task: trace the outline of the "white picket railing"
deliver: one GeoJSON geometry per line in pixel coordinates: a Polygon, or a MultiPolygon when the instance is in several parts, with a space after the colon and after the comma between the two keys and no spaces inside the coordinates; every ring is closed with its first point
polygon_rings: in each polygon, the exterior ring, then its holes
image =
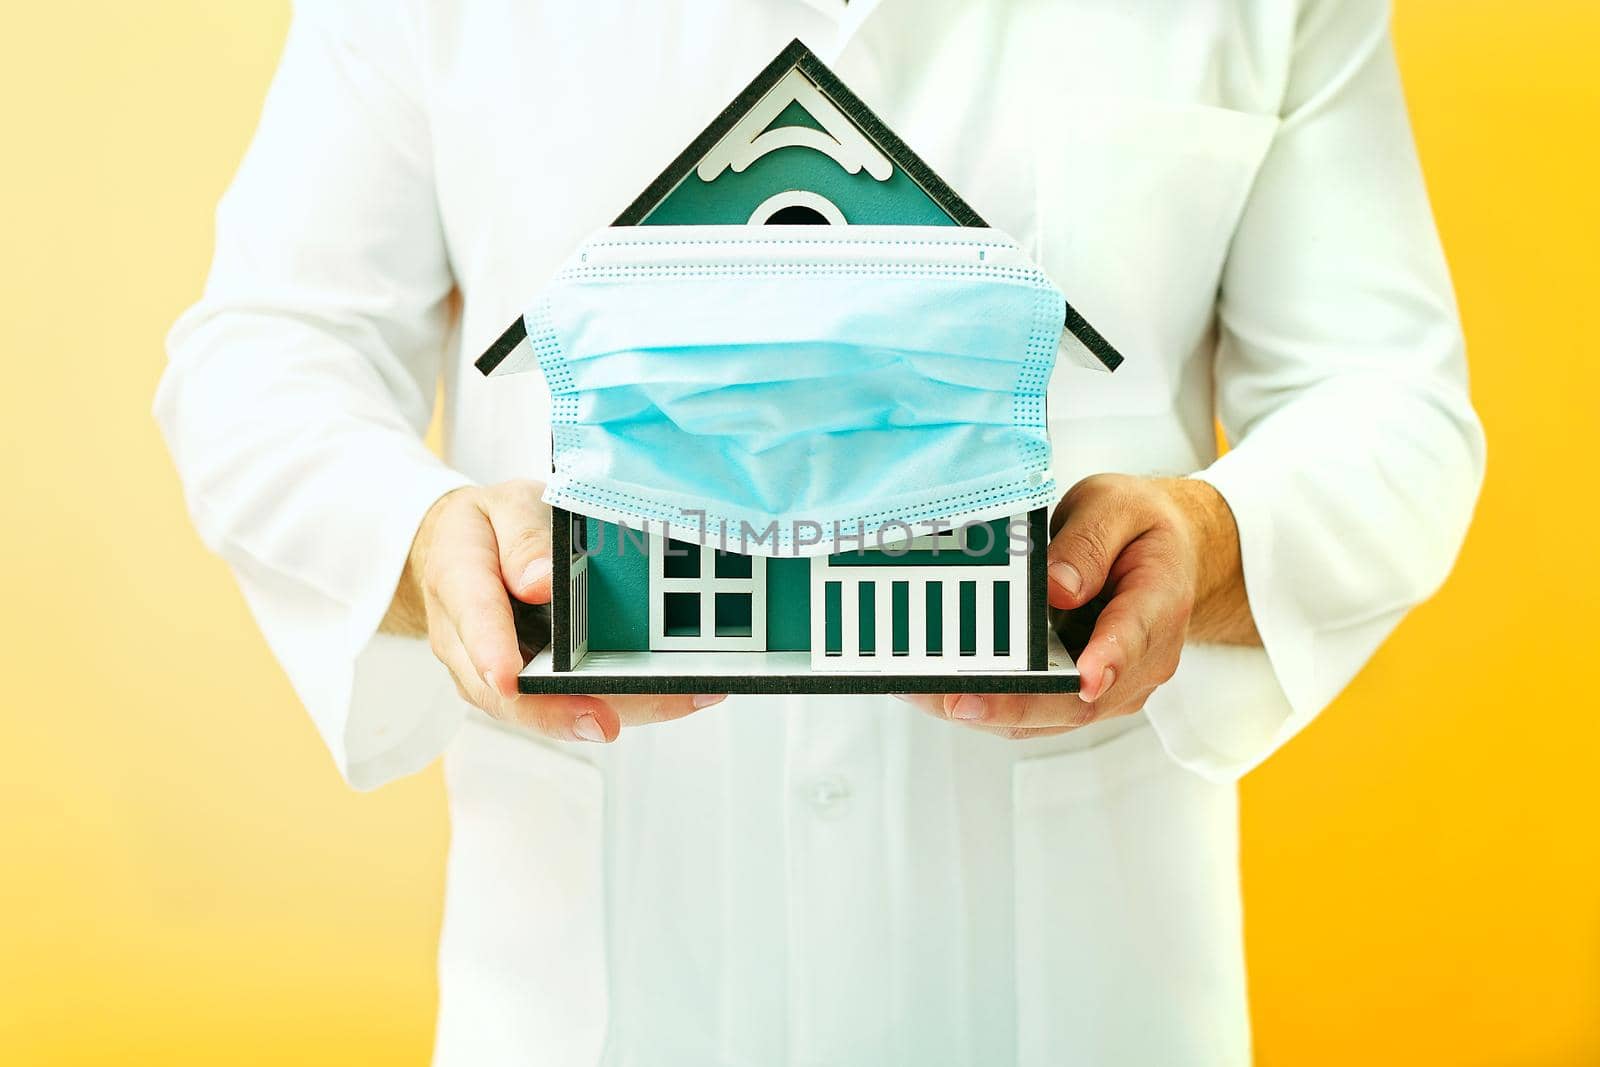
{"type": "Polygon", "coordinates": [[[1026,555],[1016,555],[1006,565],[930,566],[834,566],[825,556],[811,560],[811,659],[813,669],[920,673],[971,670],[1019,670],[1027,668],[1027,619],[1028,597],[1026,555]],[[974,653],[962,654],[962,585],[975,584],[974,653]],[[893,622],[894,586],[906,585],[907,648],[895,651],[893,622]],[[840,649],[831,653],[827,646],[827,609],[830,587],[838,587],[840,649]],[[994,623],[997,585],[1006,584],[1007,649],[998,651],[994,623]],[[932,585],[938,585],[941,606],[938,651],[933,651],[928,633],[927,600],[932,585]],[[873,624],[873,649],[864,650],[860,624],[860,602],[863,586],[870,586],[873,624]]]}
{"type": "Polygon", "coordinates": [[[570,632],[571,661],[575,665],[588,651],[589,629],[588,580],[588,554],[574,554],[570,566],[570,632]]]}

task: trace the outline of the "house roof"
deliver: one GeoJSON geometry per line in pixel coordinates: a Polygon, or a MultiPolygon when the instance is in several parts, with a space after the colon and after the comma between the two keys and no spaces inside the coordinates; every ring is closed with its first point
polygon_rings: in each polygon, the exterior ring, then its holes
{"type": "MultiPolygon", "coordinates": [[[[613,222],[614,226],[637,226],[668,196],[781,81],[797,70],[859,129],[860,133],[919,186],[957,226],[986,227],[987,223],[821,61],[808,47],[796,38],[772,60],[613,222]]],[[[1067,302],[1064,326],[1107,370],[1115,370],[1123,361],[1122,355],[1067,302]]],[[[491,373],[526,337],[525,321],[520,317],[474,364],[485,376],[491,373]]]]}
{"type": "Polygon", "coordinates": [[[848,88],[804,43],[793,39],[678,157],[674,159],[612,224],[619,226],[637,225],[686,176],[695,170],[702,159],[792,70],[798,69],[825,97],[850,119],[871,142],[920,186],[957,225],[982,227],[988,224],[848,88]]]}

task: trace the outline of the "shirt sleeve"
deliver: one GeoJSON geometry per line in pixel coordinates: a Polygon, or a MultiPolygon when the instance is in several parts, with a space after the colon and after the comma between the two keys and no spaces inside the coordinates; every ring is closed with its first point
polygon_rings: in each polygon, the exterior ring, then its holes
{"type": "Polygon", "coordinates": [[[426,120],[416,88],[417,70],[401,17],[387,9],[362,19],[359,5],[299,5],[253,143],[217,214],[215,255],[203,298],[175,324],[168,340],[169,360],[154,406],[202,540],[230,564],[256,620],[348,781],[362,789],[421,768],[439,752],[463,717],[463,706],[423,642],[377,634],[421,518],[433,500],[469,481],[436,458],[423,443],[450,325],[453,284],[436,207],[426,120]]]}
{"type": "Polygon", "coordinates": [[[1246,206],[1222,277],[1215,375],[1219,417],[1232,449],[1199,475],[1223,495],[1239,526],[1246,589],[1265,651],[1198,647],[1186,650],[1178,684],[1157,692],[1148,713],[1174,759],[1219,781],[1243,774],[1307,724],[1349,682],[1411,607],[1430,596],[1447,576],[1464,537],[1484,474],[1485,437],[1469,400],[1463,334],[1414,147],[1388,28],[1388,5],[1374,0],[1319,0],[1302,11],[1278,132],[1246,206]]]}

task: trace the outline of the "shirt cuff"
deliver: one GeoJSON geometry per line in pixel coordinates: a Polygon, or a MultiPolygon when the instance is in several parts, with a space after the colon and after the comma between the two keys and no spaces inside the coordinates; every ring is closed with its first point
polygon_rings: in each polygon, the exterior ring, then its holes
{"type": "Polygon", "coordinates": [[[346,671],[349,692],[338,749],[334,749],[342,774],[355,789],[371,789],[424,768],[443,751],[465,716],[465,708],[445,668],[436,660],[425,640],[379,632],[424,515],[439,498],[472,482],[463,475],[441,464],[396,491],[392,510],[375,532],[376,573],[388,576],[351,608],[346,671]]]}
{"type": "Polygon", "coordinates": [[[1269,502],[1256,489],[1259,482],[1236,449],[1193,477],[1212,485],[1228,504],[1237,526],[1247,595],[1262,647],[1193,644],[1185,649],[1176,675],[1150,697],[1146,712],[1172,759],[1210,781],[1233,781],[1255,767],[1309,722],[1325,702],[1313,693],[1314,625],[1300,616],[1292,599],[1277,592],[1293,577],[1284,575],[1269,502]]]}
{"type": "Polygon", "coordinates": [[[347,601],[276,571],[246,554],[229,559],[258,623],[341,773],[354,788],[368,790],[426,767],[448,744],[466,711],[445,669],[433,658],[425,641],[378,632],[405,564],[415,533],[428,509],[447,492],[473,483],[430,457],[424,464],[408,466],[404,474],[377,479],[387,491],[365,494],[356,530],[345,524],[325,535],[361,539],[361,590],[347,601]]]}

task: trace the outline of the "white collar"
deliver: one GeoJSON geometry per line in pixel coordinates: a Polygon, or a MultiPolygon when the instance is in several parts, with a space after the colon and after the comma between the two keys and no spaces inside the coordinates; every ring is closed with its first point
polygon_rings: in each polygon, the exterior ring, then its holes
{"type": "Polygon", "coordinates": [[[879,5],[882,0],[803,0],[811,7],[834,21],[837,29],[831,47],[821,51],[824,61],[831,63],[837,60],[865,21],[879,5]]]}
{"type": "Polygon", "coordinates": [[[836,21],[842,20],[850,4],[850,0],[804,0],[808,5],[836,21]]]}

